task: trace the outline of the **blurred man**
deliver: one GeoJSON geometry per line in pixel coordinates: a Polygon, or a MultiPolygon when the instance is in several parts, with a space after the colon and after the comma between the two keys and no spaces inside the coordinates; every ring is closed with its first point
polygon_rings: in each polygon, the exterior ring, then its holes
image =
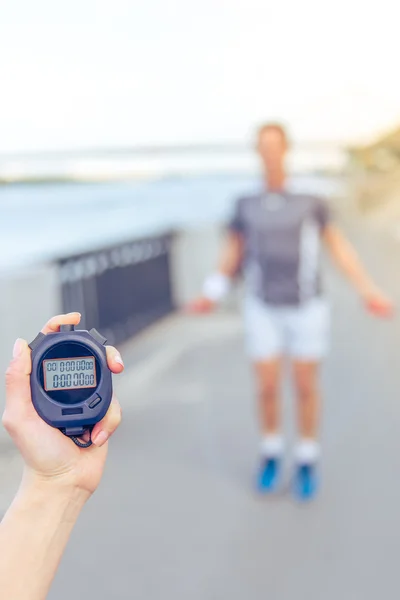
{"type": "Polygon", "coordinates": [[[303,500],[313,498],[317,488],[317,466],[320,450],[318,431],[320,400],[318,381],[320,365],[328,350],[330,318],[329,307],[322,291],[320,272],[320,242],[325,244],[337,265],[348,278],[368,309],[378,316],[387,317],[393,313],[392,302],[380,291],[359,261],[353,248],[332,221],[329,209],[320,199],[306,194],[293,194],[288,191],[285,164],[288,142],[284,128],[277,123],[262,125],[258,133],[257,147],[265,179],[265,187],[260,193],[238,199],[217,271],[206,280],[202,296],[191,305],[192,310],[199,313],[211,311],[227,294],[232,280],[242,267],[246,290],[244,313],[248,355],[253,364],[258,386],[259,419],[262,434],[261,447],[261,464],[258,477],[259,491],[270,492],[276,490],[279,480],[284,444],[281,428],[279,391],[283,360],[286,356],[291,359],[294,384],[298,403],[298,422],[299,438],[295,451],[294,492],[303,500]]]}

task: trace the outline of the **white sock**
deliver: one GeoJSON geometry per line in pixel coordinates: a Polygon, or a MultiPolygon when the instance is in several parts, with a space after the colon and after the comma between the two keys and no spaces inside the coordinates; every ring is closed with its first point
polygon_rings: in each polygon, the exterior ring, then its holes
{"type": "Polygon", "coordinates": [[[313,464],[317,462],[320,456],[320,444],[315,440],[308,438],[304,438],[299,441],[295,450],[295,459],[298,463],[303,464],[313,464]]]}
{"type": "Polygon", "coordinates": [[[261,442],[261,455],[267,457],[272,458],[276,458],[280,457],[283,453],[284,449],[284,440],[282,435],[278,434],[264,436],[261,442]]]}

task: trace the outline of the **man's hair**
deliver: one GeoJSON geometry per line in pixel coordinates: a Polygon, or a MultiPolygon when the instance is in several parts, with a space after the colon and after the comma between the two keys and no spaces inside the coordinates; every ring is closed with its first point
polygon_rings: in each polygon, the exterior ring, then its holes
{"type": "Polygon", "coordinates": [[[258,127],[258,131],[257,132],[259,137],[264,133],[268,131],[275,131],[279,133],[288,146],[289,144],[289,137],[286,128],[281,123],[277,122],[266,122],[258,127]]]}

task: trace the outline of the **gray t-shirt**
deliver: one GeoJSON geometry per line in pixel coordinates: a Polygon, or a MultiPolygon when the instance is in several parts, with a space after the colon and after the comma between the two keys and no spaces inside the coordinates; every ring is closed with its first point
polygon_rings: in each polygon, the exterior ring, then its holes
{"type": "Polygon", "coordinates": [[[321,199],[311,196],[286,192],[278,193],[266,192],[261,194],[242,198],[237,201],[234,214],[229,224],[229,230],[242,234],[244,241],[244,257],[243,270],[248,292],[256,296],[268,304],[277,305],[296,305],[321,295],[320,258],[321,233],[330,219],[330,212],[326,204],[321,199]]]}

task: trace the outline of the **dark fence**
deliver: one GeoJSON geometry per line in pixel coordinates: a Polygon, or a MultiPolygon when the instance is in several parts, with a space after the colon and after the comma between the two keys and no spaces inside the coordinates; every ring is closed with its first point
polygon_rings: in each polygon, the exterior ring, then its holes
{"type": "Polygon", "coordinates": [[[170,233],[162,236],[140,239],[127,243],[70,257],[59,261],[61,281],[63,308],[65,312],[77,311],[81,312],[83,329],[94,327],[107,337],[109,343],[116,344],[123,342],[174,310],[171,269],[171,251],[174,234],[170,233]]]}

